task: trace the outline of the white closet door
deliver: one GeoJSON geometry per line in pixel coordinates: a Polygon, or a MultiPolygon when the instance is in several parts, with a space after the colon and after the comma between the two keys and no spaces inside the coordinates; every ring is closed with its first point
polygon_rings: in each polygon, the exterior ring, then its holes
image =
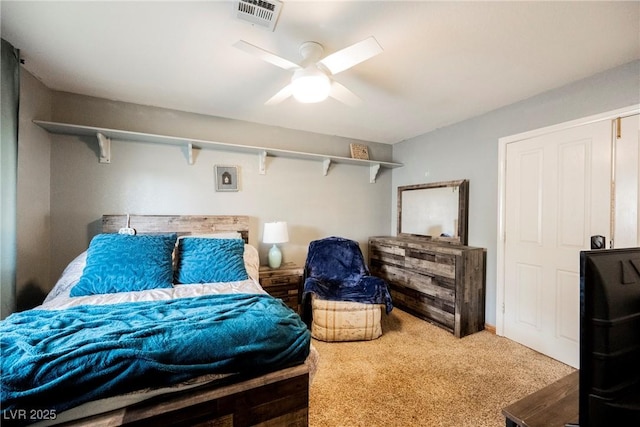
{"type": "Polygon", "coordinates": [[[506,150],[505,233],[504,268],[504,336],[577,368],[579,362],[579,251],[590,248],[590,236],[600,234],[610,239],[611,185],[611,121],[602,121],[507,144],[506,150]]]}
{"type": "Polygon", "coordinates": [[[615,248],[636,247],[640,245],[640,235],[639,216],[640,212],[638,191],[640,187],[640,115],[636,114],[616,121],[616,136],[614,140],[615,146],[615,175],[614,222],[614,229],[613,242],[615,248]]]}

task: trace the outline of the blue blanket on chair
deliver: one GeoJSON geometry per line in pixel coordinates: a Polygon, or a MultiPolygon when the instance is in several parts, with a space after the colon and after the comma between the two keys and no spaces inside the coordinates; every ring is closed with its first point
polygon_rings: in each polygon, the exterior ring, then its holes
{"type": "Polygon", "coordinates": [[[323,239],[312,241],[309,246],[308,256],[305,265],[305,279],[303,293],[303,318],[308,325],[311,317],[310,302],[310,295],[314,294],[321,299],[377,304],[384,304],[387,314],[393,309],[392,300],[388,290],[387,284],[383,279],[370,275],[361,251],[357,242],[339,237],[329,237],[323,239]]]}
{"type": "Polygon", "coordinates": [[[302,363],[309,353],[310,335],[301,318],[279,300],[267,295],[236,294],[232,295],[213,295],[164,301],[136,302],[109,305],[79,306],[63,310],[31,310],[13,314],[0,323],[1,376],[0,391],[3,419],[20,409],[43,408],[59,412],[91,400],[115,395],[146,387],[157,387],[176,384],[200,375],[215,373],[260,373],[302,363]]]}

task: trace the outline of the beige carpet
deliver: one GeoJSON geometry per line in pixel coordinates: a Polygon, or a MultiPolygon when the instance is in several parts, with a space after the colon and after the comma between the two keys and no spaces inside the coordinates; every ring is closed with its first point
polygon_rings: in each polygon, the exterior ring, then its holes
{"type": "Polygon", "coordinates": [[[574,369],[514,342],[484,331],[459,339],[445,331],[396,308],[389,316],[383,315],[383,336],[373,341],[330,343],[312,340],[320,355],[318,370],[311,386],[309,419],[310,427],[367,426],[420,426],[491,427],[504,426],[503,407],[571,373],[574,369]]]}

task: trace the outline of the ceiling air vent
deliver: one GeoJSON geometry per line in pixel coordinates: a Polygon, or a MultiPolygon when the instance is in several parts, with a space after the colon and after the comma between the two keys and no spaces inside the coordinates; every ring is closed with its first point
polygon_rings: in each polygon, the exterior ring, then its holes
{"type": "Polygon", "coordinates": [[[260,26],[273,31],[275,27],[282,6],[282,2],[278,0],[236,0],[234,4],[237,18],[260,26]]]}

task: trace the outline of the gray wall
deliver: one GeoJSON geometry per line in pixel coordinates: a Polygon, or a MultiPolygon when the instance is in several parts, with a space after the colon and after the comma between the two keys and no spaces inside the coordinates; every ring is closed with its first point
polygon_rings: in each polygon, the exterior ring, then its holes
{"type": "Polygon", "coordinates": [[[289,221],[291,242],[282,246],[285,260],[304,263],[308,241],[329,235],[342,235],[359,241],[366,255],[366,239],[371,235],[396,234],[396,188],[401,185],[466,178],[470,180],[469,244],[487,248],[487,323],[495,325],[498,141],[500,137],[640,103],[640,65],[638,61],[480,116],[391,146],[367,142],[372,158],[405,163],[404,168],[381,170],[376,184],[368,184],[368,168],[335,164],[324,177],[321,164],[312,161],[276,158],[268,160],[267,175],[258,175],[257,156],[204,149],[197,155],[195,165],[189,166],[180,147],[113,141],[111,165],[98,164],[95,140],[61,135],[48,135],[29,121],[34,118],[74,123],[244,144],[348,156],[350,140],[226,119],[99,99],[47,90],[25,71],[29,84],[23,84],[20,144],[43,144],[43,150],[30,150],[19,159],[20,174],[32,184],[20,188],[18,216],[23,218],[19,240],[19,265],[27,266],[20,275],[19,288],[36,276],[39,289],[49,289],[68,262],[86,247],[91,237],[99,231],[99,220],[103,213],[228,214],[251,215],[251,242],[258,247],[264,264],[268,247],[260,243],[263,222],[274,220],[289,221]],[[214,191],[213,168],[215,164],[240,166],[241,185],[239,193],[218,193],[214,191]],[[43,265],[42,271],[49,269],[49,282],[41,278],[45,273],[32,274],[33,265],[43,265]],[[45,161],[47,140],[51,140],[49,172],[45,161]],[[50,209],[37,201],[46,199],[50,187],[50,209]],[[32,239],[30,229],[35,226],[36,234],[32,239]]]}
{"type": "Polygon", "coordinates": [[[20,74],[19,51],[4,39],[0,39],[0,105],[0,254],[0,319],[4,319],[16,309],[17,249],[17,186],[19,115],[20,91],[20,74]]]}
{"type": "Polygon", "coordinates": [[[18,252],[16,277],[17,305],[18,311],[40,303],[43,297],[50,287],[51,261],[50,228],[50,138],[48,133],[31,122],[36,117],[46,120],[50,118],[51,100],[51,91],[24,69],[21,73],[21,95],[19,121],[18,170],[17,201],[17,230],[18,252]]]}
{"type": "Polygon", "coordinates": [[[398,186],[421,183],[465,179],[470,179],[469,224],[469,245],[487,248],[487,271],[486,320],[488,324],[496,325],[496,262],[498,195],[498,139],[507,136],[640,103],[640,60],[625,65],[486,114],[393,145],[393,161],[404,163],[404,167],[392,170],[392,224],[391,233],[395,234],[397,220],[396,191],[398,186]]]}
{"type": "MultiPolygon", "coordinates": [[[[363,166],[332,164],[327,176],[323,176],[321,162],[286,158],[268,158],[266,175],[258,174],[258,155],[205,149],[198,151],[194,166],[187,163],[184,148],[122,141],[112,141],[110,165],[98,163],[96,139],[52,134],[51,155],[51,239],[52,255],[51,282],[55,279],[70,260],[87,247],[91,237],[100,231],[100,215],[118,213],[145,214],[241,214],[251,216],[250,242],[258,248],[264,265],[268,247],[260,242],[264,222],[279,220],[288,221],[290,241],[282,246],[284,260],[304,264],[309,241],[331,235],[338,235],[359,241],[366,256],[368,236],[387,233],[390,221],[389,195],[391,191],[391,170],[382,169],[375,184],[369,183],[369,169],[363,166]],[[213,165],[239,165],[240,192],[215,192],[213,165]]],[[[392,146],[278,128],[244,122],[57,92],[52,93],[52,121],[58,121],[248,145],[255,145],[337,155],[349,157],[349,143],[354,142],[368,144],[372,158],[386,161],[391,158],[392,146]]]]}

